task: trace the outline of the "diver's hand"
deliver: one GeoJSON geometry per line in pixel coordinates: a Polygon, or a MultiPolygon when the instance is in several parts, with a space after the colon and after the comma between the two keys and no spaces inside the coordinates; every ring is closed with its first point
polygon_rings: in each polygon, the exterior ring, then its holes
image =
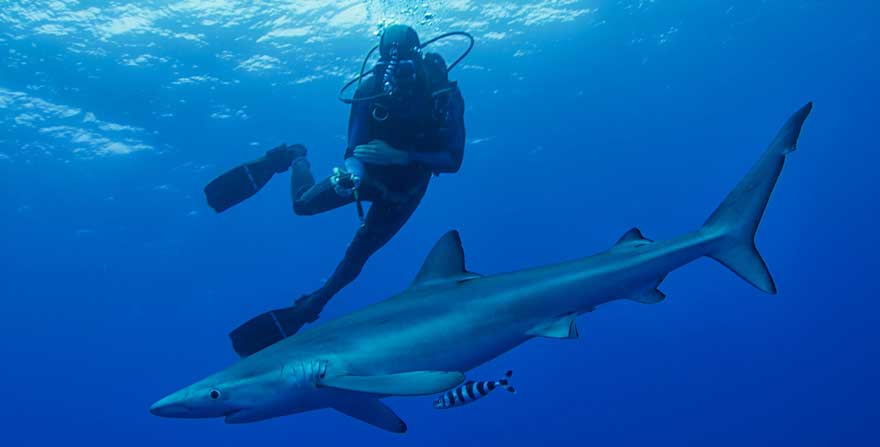
{"type": "Polygon", "coordinates": [[[387,143],[381,140],[372,140],[369,143],[355,147],[353,154],[356,158],[366,163],[377,165],[397,165],[402,166],[410,163],[410,157],[408,152],[396,149],[387,143]]]}

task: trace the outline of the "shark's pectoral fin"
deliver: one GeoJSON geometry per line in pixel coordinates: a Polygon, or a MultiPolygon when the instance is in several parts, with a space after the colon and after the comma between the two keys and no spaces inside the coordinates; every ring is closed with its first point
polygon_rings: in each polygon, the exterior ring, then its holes
{"type": "Polygon", "coordinates": [[[578,337],[579,333],[576,324],[576,314],[571,314],[547,323],[540,324],[529,331],[527,335],[561,339],[573,339],[578,337]]]}
{"type": "Polygon", "coordinates": [[[318,382],[319,386],[329,387],[344,390],[387,396],[417,396],[435,394],[452,388],[462,383],[465,379],[464,374],[457,372],[431,371],[415,371],[403,373],[384,375],[361,376],[353,375],[343,375],[323,378],[318,382]]]}
{"type": "Polygon", "coordinates": [[[333,403],[332,408],[346,415],[384,430],[395,433],[404,433],[408,430],[405,422],[398,416],[392,410],[377,399],[364,397],[360,398],[341,399],[333,403]]]}

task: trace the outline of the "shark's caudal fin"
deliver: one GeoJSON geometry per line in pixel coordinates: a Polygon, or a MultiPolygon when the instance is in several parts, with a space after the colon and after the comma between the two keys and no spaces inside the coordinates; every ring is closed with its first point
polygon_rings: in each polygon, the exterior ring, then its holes
{"type": "Polygon", "coordinates": [[[756,232],[771,194],[782,169],[786,155],[795,150],[802,126],[812,108],[811,102],[792,115],[776,136],[762,157],[726,198],[705,223],[701,232],[720,236],[719,243],[708,256],[720,262],[758,289],[775,295],[776,287],[764,261],[757,250],[754,240],[756,232]]]}

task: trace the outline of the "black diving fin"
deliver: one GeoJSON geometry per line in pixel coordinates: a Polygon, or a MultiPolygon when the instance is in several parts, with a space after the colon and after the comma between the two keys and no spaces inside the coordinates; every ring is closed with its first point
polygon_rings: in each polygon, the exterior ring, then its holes
{"type": "Polygon", "coordinates": [[[203,189],[208,203],[218,214],[240,203],[254,195],[271,179],[274,174],[286,171],[290,166],[297,153],[298,145],[290,146],[282,145],[267,152],[265,156],[238,166],[214,179],[203,189]]]}
{"type": "Polygon", "coordinates": [[[281,308],[269,311],[252,318],[229,333],[234,351],[241,357],[246,357],[294,334],[306,324],[316,320],[316,314],[307,311],[299,306],[295,305],[290,307],[281,308]]]}

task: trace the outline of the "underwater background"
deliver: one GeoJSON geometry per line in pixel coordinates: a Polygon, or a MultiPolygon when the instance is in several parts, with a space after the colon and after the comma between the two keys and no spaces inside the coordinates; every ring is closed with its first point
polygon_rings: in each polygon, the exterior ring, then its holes
{"type": "MultiPolygon", "coordinates": [[[[602,445],[877,445],[880,306],[877,294],[878,122],[878,2],[814,0],[531,0],[514,2],[298,1],[4,1],[0,7],[0,445],[295,445],[546,445],[556,442],[602,445]],[[288,175],[277,176],[258,196],[218,216],[206,205],[201,189],[212,177],[281,143],[306,143],[317,176],[341,164],[349,109],[335,97],[373,43],[380,23],[412,23],[424,39],[449,30],[468,30],[478,39],[474,51],[452,74],[465,94],[468,143],[461,172],[436,178],[414,217],[322,314],[323,322],[405,289],[435,240],[448,229],[460,229],[471,270],[490,274],[567,260],[606,250],[627,229],[637,224],[649,238],[664,239],[697,228],[757,158],[786,118],[809,100],[816,105],[768,207],[757,241],[779,287],[778,297],[764,295],[709,259],[672,273],[661,287],[670,298],[655,306],[619,301],[580,318],[580,340],[535,340],[473,371],[468,377],[491,380],[511,368],[519,394],[496,393],[477,403],[448,412],[431,409],[431,397],[386,400],[409,425],[409,434],[396,436],[327,410],[233,427],[216,420],[168,420],[147,413],[153,401],[236,361],[226,333],[253,315],[285,304],[320,285],[339,261],[359,222],[352,206],[307,219],[291,213],[288,175]]],[[[434,48],[451,60],[466,44],[452,39],[434,48]]]]}

